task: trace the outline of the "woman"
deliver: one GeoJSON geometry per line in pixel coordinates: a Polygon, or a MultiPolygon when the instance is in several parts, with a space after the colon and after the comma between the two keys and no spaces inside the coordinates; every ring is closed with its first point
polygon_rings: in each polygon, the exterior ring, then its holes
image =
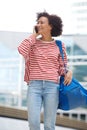
{"type": "MultiPolygon", "coordinates": [[[[22,54],[25,59],[25,73],[24,80],[27,82],[28,86],[28,118],[29,122],[30,130],[40,130],[40,117],[41,107],[43,104],[44,112],[44,130],[55,130],[56,113],[59,99],[58,98],[59,76],[60,77],[61,75],[65,75],[65,78],[64,82],[65,84],[69,84],[71,81],[72,77],[72,73],[71,71],[67,71],[67,73],[65,74],[64,67],[58,46],[57,46],[55,41],[53,38],[53,37],[60,36],[62,33],[62,21],[60,17],[55,15],[51,15],[46,12],[42,12],[37,14],[37,23],[35,27],[34,28],[35,30],[33,34],[31,35],[26,39],[22,41],[18,48],[19,53],[22,54]],[[40,34],[40,37],[36,37],[39,36],[40,34]]],[[[66,51],[63,43],[62,45],[64,53],[64,61],[67,66],[67,60],[66,51]]]]}

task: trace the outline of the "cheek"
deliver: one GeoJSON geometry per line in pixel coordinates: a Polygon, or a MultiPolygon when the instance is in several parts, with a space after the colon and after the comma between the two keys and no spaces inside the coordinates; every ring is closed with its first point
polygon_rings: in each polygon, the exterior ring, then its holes
{"type": "Polygon", "coordinates": [[[47,26],[43,29],[47,32],[50,32],[51,30],[49,26],[47,26]]]}

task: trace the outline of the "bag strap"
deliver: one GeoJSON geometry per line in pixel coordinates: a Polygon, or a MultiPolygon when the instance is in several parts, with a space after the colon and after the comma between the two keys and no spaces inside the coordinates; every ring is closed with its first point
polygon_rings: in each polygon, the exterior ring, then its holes
{"type": "Polygon", "coordinates": [[[64,62],[64,55],[62,47],[62,42],[60,40],[56,40],[56,45],[59,47],[60,53],[61,54],[64,65],[65,69],[65,72],[67,72],[65,63],[64,62]]]}
{"type": "Polygon", "coordinates": [[[56,43],[59,48],[61,56],[62,56],[63,62],[64,60],[64,56],[62,46],[62,42],[60,40],[56,40],[56,43]]]}

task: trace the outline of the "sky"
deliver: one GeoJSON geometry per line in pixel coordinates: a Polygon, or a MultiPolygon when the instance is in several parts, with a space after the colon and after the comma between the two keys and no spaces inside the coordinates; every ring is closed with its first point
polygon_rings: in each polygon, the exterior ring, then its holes
{"type": "Polygon", "coordinates": [[[33,28],[36,23],[36,13],[41,12],[45,10],[49,13],[58,15],[62,18],[64,26],[63,32],[68,33],[70,33],[72,30],[72,19],[70,14],[71,14],[70,0],[0,0],[0,31],[9,31],[24,32],[28,32],[32,33],[33,32],[33,28]]]}

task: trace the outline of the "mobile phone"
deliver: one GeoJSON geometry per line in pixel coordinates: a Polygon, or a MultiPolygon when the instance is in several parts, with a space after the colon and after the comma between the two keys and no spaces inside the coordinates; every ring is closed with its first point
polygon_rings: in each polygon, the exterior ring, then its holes
{"type": "Polygon", "coordinates": [[[35,28],[36,33],[38,33],[38,29],[36,25],[35,28]]]}

